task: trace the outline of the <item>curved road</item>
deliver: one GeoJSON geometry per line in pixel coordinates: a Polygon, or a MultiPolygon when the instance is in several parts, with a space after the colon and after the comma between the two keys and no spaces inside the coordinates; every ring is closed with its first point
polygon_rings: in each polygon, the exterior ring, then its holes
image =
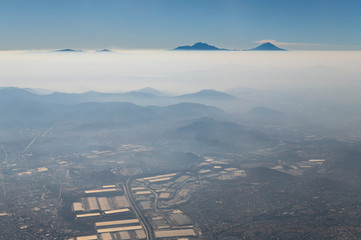
{"type": "Polygon", "coordinates": [[[147,239],[148,240],[155,240],[155,239],[152,227],[142,214],[131,193],[130,186],[131,178],[133,177],[129,177],[124,185],[123,190],[124,188],[124,193],[127,197],[129,202],[133,209],[136,215],[140,221],[143,226],[144,227],[147,239]]]}

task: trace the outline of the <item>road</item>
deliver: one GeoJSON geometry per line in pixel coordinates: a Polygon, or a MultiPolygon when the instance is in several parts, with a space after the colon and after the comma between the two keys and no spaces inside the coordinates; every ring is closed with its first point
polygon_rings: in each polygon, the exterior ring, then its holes
{"type": "Polygon", "coordinates": [[[140,221],[144,228],[146,234],[147,240],[155,240],[155,239],[152,227],[146,219],[140,210],[133,197],[131,193],[130,185],[132,177],[129,177],[123,187],[124,191],[124,193],[126,196],[135,213],[137,217],[140,221]]]}
{"type": "Polygon", "coordinates": [[[155,197],[154,206],[154,211],[159,214],[158,208],[158,204],[159,196],[154,190],[147,188],[148,190],[152,192],[152,193],[155,197]]]}
{"type": "MultiPolygon", "coordinates": [[[[10,161],[6,160],[6,162],[7,166],[8,166],[13,163],[17,161],[17,159],[18,159],[24,155],[29,149],[39,138],[43,138],[52,130],[53,126],[57,124],[58,123],[56,123],[51,126],[39,136],[37,137],[32,138],[32,139],[29,144],[25,147],[25,149],[16,156],[10,161]]],[[[3,146],[2,144],[3,151],[6,152],[3,146]]],[[[7,152],[6,154],[6,158],[8,158],[7,156],[7,152]]]]}
{"type": "Polygon", "coordinates": [[[160,214],[158,210],[158,204],[159,196],[153,189],[149,188],[145,185],[141,183],[139,184],[144,187],[144,188],[148,190],[155,196],[154,207],[154,211],[159,214],[160,214]]]}

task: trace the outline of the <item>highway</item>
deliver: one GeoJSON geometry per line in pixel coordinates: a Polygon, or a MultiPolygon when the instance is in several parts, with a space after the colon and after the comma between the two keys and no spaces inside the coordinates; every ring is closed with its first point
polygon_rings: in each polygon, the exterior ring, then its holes
{"type": "Polygon", "coordinates": [[[124,191],[124,193],[126,196],[136,215],[140,222],[143,226],[145,231],[147,240],[155,240],[155,239],[152,227],[149,223],[145,218],[132,196],[130,187],[131,179],[133,177],[129,177],[123,187],[124,191]]]}

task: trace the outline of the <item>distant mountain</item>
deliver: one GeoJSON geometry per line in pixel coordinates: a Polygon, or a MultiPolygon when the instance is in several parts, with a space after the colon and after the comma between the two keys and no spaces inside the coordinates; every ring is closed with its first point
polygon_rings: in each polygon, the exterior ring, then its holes
{"type": "Polygon", "coordinates": [[[84,102],[83,99],[86,94],[86,93],[81,94],[75,93],[53,92],[53,93],[47,95],[43,95],[41,100],[47,103],[64,104],[73,104],[81,102],[84,102]]]}
{"type": "Polygon", "coordinates": [[[147,88],[144,88],[137,90],[137,92],[149,94],[156,96],[166,96],[166,94],[156,89],[149,87],[145,87],[147,88]]]}
{"type": "Polygon", "coordinates": [[[82,93],[49,92],[43,90],[39,92],[32,89],[10,88],[0,88],[0,101],[4,102],[11,101],[38,101],[47,104],[75,104],[89,102],[131,102],[136,104],[145,106],[149,105],[166,106],[172,104],[176,104],[184,102],[188,102],[219,106],[214,104],[228,101],[232,101],[237,99],[235,96],[214,90],[208,89],[188,94],[184,94],[179,96],[172,96],[153,88],[148,87],[143,89],[127,92],[118,92],[110,93],[90,91],[82,93]]]}
{"type": "Polygon", "coordinates": [[[250,51],[287,51],[286,49],[282,49],[269,42],[265,43],[255,48],[247,50],[250,51]]]}
{"type": "Polygon", "coordinates": [[[100,50],[95,51],[97,52],[113,52],[111,50],[107,49],[104,49],[100,50]]]}
{"type": "Polygon", "coordinates": [[[61,49],[59,50],[55,50],[55,52],[83,52],[83,50],[68,49],[61,49]]]}
{"type": "Polygon", "coordinates": [[[201,117],[220,117],[225,115],[225,112],[220,109],[215,107],[202,104],[194,103],[180,103],[172,105],[165,107],[153,107],[153,109],[160,109],[163,115],[172,116],[178,119],[186,118],[201,117]]]}
{"type": "Polygon", "coordinates": [[[155,98],[156,96],[150,93],[143,92],[139,91],[129,91],[131,92],[121,93],[122,98],[123,97],[136,98],[155,98]]]}
{"type": "Polygon", "coordinates": [[[157,97],[153,95],[146,93],[135,91],[128,92],[122,93],[105,93],[93,91],[89,91],[84,93],[69,93],[55,92],[51,94],[43,96],[44,101],[50,103],[67,104],[71,104],[89,102],[133,102],[134,100],[151,99],[157,97]]]}
{"type": "Polygon", "coordinates": [[[209,45],[206,43],[199,42],[191,46],[187,45],[188,46],[180,46],[172,50],[221,50],[226,51],[230,49],[219,48],[211,45],[209,45]]]}
{"type": "Polygon", "coordinates": [[[25,121],[30,122],[34,121],[40,124],[40,123],[45,117],[49,111],[49,109],[41,103],[42,96],[37,95],[30,92],[26,90],[18,88],[0,88],[0,110],[1,114],[0,125],[4,123],[11,124],[15,124],[18,122],[23,122],[25,121]]]}
{"type": "Polygon", "coordinates": [[[38,95],[47,95],[53,93],[53,91],[45,89],[39,88],[25,88],[23,89],[31,93],[38,95]]]}
{"type": "Polygon", "coordinates": [[[50,124],[56,121],[72,121],[83,124],[90,124],[94,127],[99,124],[101,126],[119,124],[127,124],[131,125],[143,122],[162,121],[173,120],[177,121],[202,117],[217,117],[226,115],[223,111],[217,108],[201,104],[193,103],[184,103],[172,105],[164,107],[148,106],[141,106],[131,103],[111,101],[116,100],[140,99],[144,98],[146,102],[155,97],[154,95],[136,91],[125,93],[110,93],[88,92],[80,94],[72,93],[61,93],[57,92],[47,95],[37,95],[23,89],[15,88],[0,88],[0,111],[3,115],[0,119],[0,124],[15,123],[24,123],[32,121],[38,124],[50,124]],[[93,102],[99,99],[103,101],[110,100],[107,102],[93,102]]]}
{"type": "Polygon", "coordinates": [[[214,90],[208,89],[204,90],[201,90],[201,91],[189,94],[186,94],[178,96],[178,98],[186,99],[190,100],[189,99],[195,100],[193,99],[214,100],[233,100],[237,98],[233,96],[225,93],[214,90]]]}
{"type": "Polygon", "coordinates": [[[0,88],[0,104],[4,104],[8,102],[25,101],[34,101],[39,99],[39,95],[35,94],[28,90],[19,88],[11,87],[3,87],[5,88],[0,88]]]}
{"type": "Polygon", "coordinates": [[[112,102],[102,103],[88,102],[86,103],[76,104],[65,107],[66,111],[63,112],[62,117],[73,121],[81,122],[84,124],[92,124],[93,128],[97,125],[102,126],[109,124],[127,124],[131,125],[139,123],[151,122],[155,120],[155,119],[159,119],[158,114],[151,109],[146,107],[139,106],[132,103],[122,102],[112,102]]]}

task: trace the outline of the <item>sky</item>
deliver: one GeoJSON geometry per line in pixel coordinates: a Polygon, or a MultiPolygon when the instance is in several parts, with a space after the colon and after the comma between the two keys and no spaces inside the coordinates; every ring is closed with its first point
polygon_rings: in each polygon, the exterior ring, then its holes
{"type": "Polygon", "coordinates": [[[33,0],[0,0],[0,50],[51,49],[73,48],[78,49],[101,49],[105,48],[120,49],[169,49],[182,45],[191,45],[199,41],[204,42],[224,48],[237,49],[246,49],[254,47],[265,41],[270,41],[283,48],[294,50],[361,50],[361,16],[359,12],[361,8],[361,1],[356,0],[212,0],[33,0]]]}

